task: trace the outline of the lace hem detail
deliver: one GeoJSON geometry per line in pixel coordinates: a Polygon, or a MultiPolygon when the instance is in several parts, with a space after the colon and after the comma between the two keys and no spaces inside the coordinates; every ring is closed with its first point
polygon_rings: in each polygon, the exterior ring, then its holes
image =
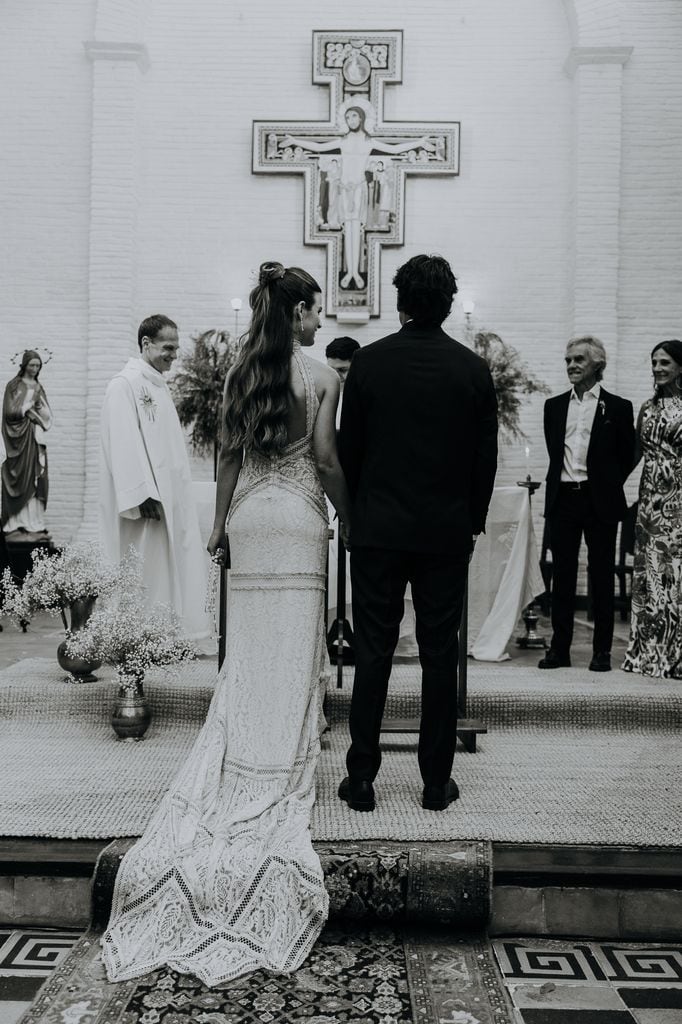
{"type": "Polygon", "coordinates": [[[230,585],[232,589],[271,590],[300,589],[306,590],[310,589],[325,590],[325,574],[309,573],[273,574],[266,576],[257,574],[239,573],[230,573],[230,585]]]}

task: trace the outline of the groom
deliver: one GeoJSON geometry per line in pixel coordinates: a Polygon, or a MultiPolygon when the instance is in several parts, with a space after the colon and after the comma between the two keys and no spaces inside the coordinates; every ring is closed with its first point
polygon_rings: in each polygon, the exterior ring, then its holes
{"type": "Polygon", "coordinates": [[[468,564],[477,535],[483,531],[494,482],[497,452],[497,406],[491,376],[484,361],[441,330],[458,288],[448,262],[439,256],[418,255],[401,267],[394,278],[401,330],[356,352],[345,384],[339,443],[340,456],[352,499],[351,570],[355,640],[355,674],[350,716],[351,745],[347,755],[348,774],[339,787],[339,797],[357,811],[372,811],[375,805],[373,783],[381,764],[380,732],[393,655],[398,640],[406,583],[411,582],[422,676],[422,689],[418,760],[424,785],[422,807],[443,811],[460,793],[450,775],[456,743],[458,636],[468,564]]]}

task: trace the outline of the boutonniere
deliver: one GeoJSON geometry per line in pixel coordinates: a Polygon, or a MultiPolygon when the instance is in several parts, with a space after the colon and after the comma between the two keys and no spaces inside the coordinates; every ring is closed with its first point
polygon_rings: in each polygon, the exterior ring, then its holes
{"type": "Polygon", "coordinates": [[[157,408],[156,403],[150,391],[145,387],[143,387],[140,392],[139,401],[146,416],[151,423],[155,420],[155,415],[157,408]]]}
{"type": "Polygon", "coordinates": [[[599,400],[598,404],[600,411],[602,417],[605,417],[606,413],[605,403],[603,399],[602,399],[600,400],[599,400]]]}

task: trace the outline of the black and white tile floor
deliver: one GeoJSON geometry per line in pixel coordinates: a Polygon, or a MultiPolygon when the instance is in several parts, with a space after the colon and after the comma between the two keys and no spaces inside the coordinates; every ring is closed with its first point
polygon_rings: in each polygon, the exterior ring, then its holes
{"type": "MultiPolygon", "coordinates": [[[[517,1011],[520,1024],[682,1024],[682,946],[570,940],[504,939],[493,943],[498,964],[517,1011]]],[[[14,1024],[30,1004],[44,980],[68,952],[79,936],[78,931],[0,928],[0,1024],[14,1024]]]]}
{"type": "Polygon", "coordinates": [[[497,961],[523,1024],[682,1024],[682,947],[676,944],[666,945],[559,940],[507,939],[493,942],[497,961]]]}
{"type": "Polygon", "coordinates": [[[0,1024],[13,1024],[30,1004],[45,979],[69,951],[80,935],[80,931],[41,929],[0,928],[0,1024]]]}

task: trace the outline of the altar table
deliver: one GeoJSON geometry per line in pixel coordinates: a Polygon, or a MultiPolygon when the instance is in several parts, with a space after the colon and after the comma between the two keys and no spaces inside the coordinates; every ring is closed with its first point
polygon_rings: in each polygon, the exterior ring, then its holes
{"type": "MultiPolygon", "coordinates": [[[[468,652],[474,659],[484,661],[502,661],[510,658],[506,650],[511,641],[523,608],[544,591],[545,587],[539,564],[539,554],[532,521],[527,490],[517,486],[495,487],[490,505],[485,533],[479,537],[469,569],[468,604],[468,652]]],[[[411,593],[408,586],[397,654],[408,656],[417,654],[411,593]]],[[[336,618],[337,533],[335,529],[335,536],[330,545],[329,572],[329,620],[336,618]]],[[[352,624],[350,577],[347,573],[347,616],[352,624]]]]}

